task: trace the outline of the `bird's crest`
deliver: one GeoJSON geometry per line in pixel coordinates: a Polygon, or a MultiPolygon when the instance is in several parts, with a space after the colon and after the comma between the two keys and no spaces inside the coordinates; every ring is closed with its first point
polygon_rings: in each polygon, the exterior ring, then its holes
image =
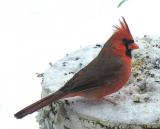
{"type": "Polygon", "coordinates": [[[125,18],[123,16],[122,19],[124,21],[119,20],[120,24],[120,26],[113,26],[115,29],[115,33],[114,34],[117,38],[120,37],[124,37],[128,39],[133,39],[133,38],[130,31],[127,23],[126,22],[125,18]]]}

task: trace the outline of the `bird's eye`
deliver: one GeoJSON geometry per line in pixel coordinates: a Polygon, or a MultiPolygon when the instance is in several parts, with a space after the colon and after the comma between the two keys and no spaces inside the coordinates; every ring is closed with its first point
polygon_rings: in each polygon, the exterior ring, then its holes
{"type": "Polygon", "coordinates": [[[123,43],[126,45],[134,43],[134,40],[123,39],[123,43]]]}

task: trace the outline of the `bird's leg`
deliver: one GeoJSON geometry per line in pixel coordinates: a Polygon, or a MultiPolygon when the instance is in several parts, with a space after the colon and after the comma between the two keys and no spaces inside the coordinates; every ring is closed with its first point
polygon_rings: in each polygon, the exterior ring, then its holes
{"type": "Polygon", "coordinates": [[[115,107],[117,104],[117,103],[108,98],[104,98],[101,100],[106,101],[114,105],[115,107]]]}

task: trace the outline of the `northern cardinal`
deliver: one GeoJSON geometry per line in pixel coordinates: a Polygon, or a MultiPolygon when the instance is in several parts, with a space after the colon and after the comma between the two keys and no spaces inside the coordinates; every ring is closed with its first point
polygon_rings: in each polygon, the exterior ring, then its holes
{"type": "Polygon", "coordinates": [[[133,49],[137,49],[139,47],[138,46],[134,41],[128,26],[124,18],[125,17],[122,17],[123,21],[120,21],[120,26],[114,26],[115,30],[113,34],[105,44],[100,52],[97,57],[93,60],[85,67],[75,74],[64,86],[54,93],[32,104],[18,112],[14,115],[15,117],[19,119],[40,109],[60,99],[65,98],[76,96],[82,96],[91,99],[100,99],[107,95],[111,94],[117,91],[123,87],[127,82],[129,79],[131,72],[131,65],[132,55],[131,53],[133,49]]]}

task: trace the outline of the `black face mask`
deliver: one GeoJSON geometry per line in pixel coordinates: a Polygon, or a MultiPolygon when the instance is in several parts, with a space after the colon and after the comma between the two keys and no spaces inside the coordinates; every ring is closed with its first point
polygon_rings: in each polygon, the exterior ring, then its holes
{"type": "Polygon", "coordinates": [[[128,57],[132,58],[132,56],[131,51],[133,50],[129,49],[129,47],[128,46],[133,43],[134,43],[134,40],[123,39],[123,42],[126,48],[126,52],[125,53],[128,57]]]}

